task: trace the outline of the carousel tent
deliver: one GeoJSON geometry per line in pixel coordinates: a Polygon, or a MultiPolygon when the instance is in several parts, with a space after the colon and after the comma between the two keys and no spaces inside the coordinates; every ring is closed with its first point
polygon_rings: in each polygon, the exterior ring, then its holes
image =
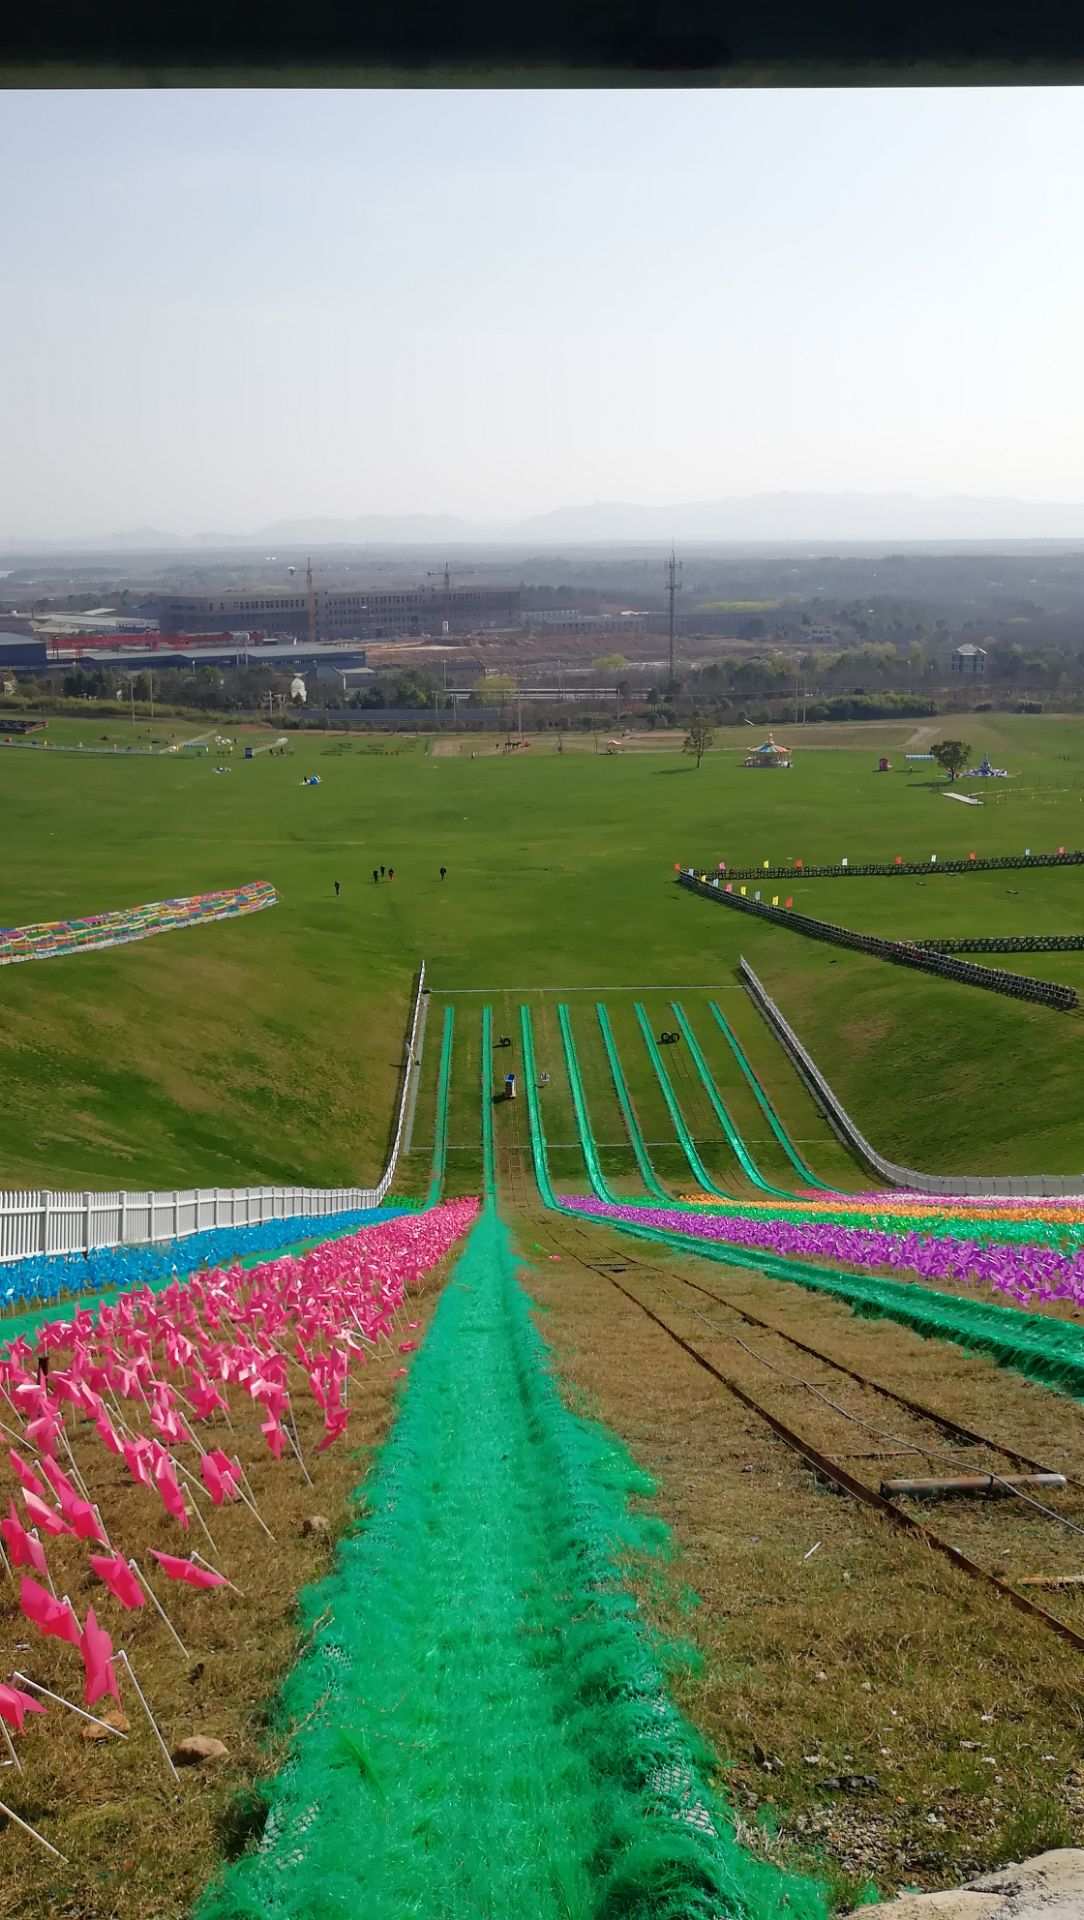
{"type": "Polygon", "coordinates": [[[747,767],[776,767],[789,768],[791,764],[791,752],[780,744],[775,742],[773,737],[770,733],[767,740],[747,756],[742,764],[747,767]]]}

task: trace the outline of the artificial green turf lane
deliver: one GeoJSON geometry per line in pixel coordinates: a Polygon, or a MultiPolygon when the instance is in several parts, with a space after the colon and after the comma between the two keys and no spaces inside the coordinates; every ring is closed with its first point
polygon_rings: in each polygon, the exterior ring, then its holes
{"type": "MultiPolygon", "coordinates": [[[[717,1001],[711,999],[690,1018],[705,1061],[732,1120],[767,1183],[789,1190],[815,1188],[821,1183],[791,1141],[778,1116],[756,1078],[750,1064],[717,1001]]],[[[691,1011],[675,1000],[673,1007],[682,1006],[688,1020],[691,1011]]]]}
{"type": "Polygon", "coordinates": [[[728,1141],[694,1066],[688,1046],[682,1041],[672,1044],[662,1043],[661,1034],[681,1030],[664,995],[652,995],[637,1003],[642,1012],[654,1049],[649,1046],[654,1067],[664,1070],[690,1136],[709,1176],[720,1191],[742,1198],[754,1191],[728,1141]]]}
{"type": "Polygon", "coordinates": [[[341,1544],[333,1573],[301,1597],[306,1653],[285,1684],[278,1719],[290,1742],[288,1762],[269,1788],[265,1836],[199,1903],[196,1920],[423,1920],[512,1920],[718,1920],[817,1920],[827,1911],[822,1890],[747,1854],[737,1843],[731,1816],[707,1785],[711,1758],[671,1703],[662,1676],[665,1651],[652,1637],[627,1588],[627,1563],[667,1545],[661,1523],[630,1512],[629,1499],[653,1491],[616,1438],[565,1408],[523,1290],[507,1232],[488,1204],[447,1282],[390,1434],[364,1490],[365,1514],[341,1544]]]}
{"type": "MultiPolygon", "coordinates": [[[[825,1185],[845,1190],[864,1191],[876,1184],[869,1172],[857,1164],[835,1132],[751,998],[745,993],[727,995],[718,1002],[734,1037],[796,1151],[825,1185]]],[[[830,1078],[837,1072],[834,1059],[824,1067],[830,1078]]]]}
{"type": "Polygon", "coordinates": [[[644,1189],[613,1079],[593,1004],[583,996],[568,1004],[567,1018],[596,1142],[599,1166],[612,1190],[622,1198],[644,1193],[644,1189]]]}
{"type": "Polygon", "coordinates": [[[434,1122],[434,1139],[432,1173],[425,1203],[428,1208],[436,1205],[441,1197],[445,1178],[447,1154],[447,1110],[453,1059],[455,1009],[449,1006],[445,1009],[441,1041],[434,1122]]]}
{"type": "Polygon", "coordinates": [[[607,1008],[600,1002],[595,1009],[600,1037],[606,1057],[617,1101],[634,1156],[636,1167],[646,1193],[667,1204],[671,1197],[657,1175],[651,1151],[646,1143],[635,1104],[632,1099],[607,1008]]]}

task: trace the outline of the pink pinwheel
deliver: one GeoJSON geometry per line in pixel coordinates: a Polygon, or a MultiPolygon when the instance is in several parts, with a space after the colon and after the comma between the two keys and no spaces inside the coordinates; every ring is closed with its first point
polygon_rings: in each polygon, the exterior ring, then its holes
{"type": "Polygon", "coordinates": [[[44,1704],[30,1695],[7,1683],[0,1683],[0,1717],[18,1732],[22,1732],[26,1714],[31,1712],[40,1714],[46,1711],[44,1704]]]}
{"type": "Polygon", "coordinates": [[[152,1549],[152,1555],[169,1579],[187,1584],[200,1589],[209,1589],[230,1584],[224,1575],[198,1565],[194,1561],[174,1556],[152,1549]]]}
{"type": "Polygon", "coordinates": [[[72,1533],[73,1529],[60,1513],[27,1489],[21,1489],[23,1500],[34,1523],[52,1536],[59,1536],[66,1533],[72,1533]]]}
{"type": "Polygon", "coordinates": [[[135,1440],[122,1442],[122,1454],[131,1476],[138,1484],[148,1487],[152,1487],[151,1468],[151,1444],[142,1436],[135,1440]]]}
{"type": "Polygon", "coordinates": [[[119,1701],[120,1697],[112,1661],[113,1645],[109,1634],[98,1625],[93,1607],[87,1613],[86,1626],[79,1643],[83,1659],[85,1677],[84,1702],[89,1708],[107,1694],[119,1701]]]}
{"type": "Polygon", "coordinates": [[[325,1431],[315,1450],[318,1454],[328,1449],[346,1432],[349,1416],[346,1409],[338,1409],[337,1411],[329,1410],[325,1419],[325,1431]]]}
{"type": "Polygon", "coordinates": [[[0,1533],[3,1537],[13,1567],[31,1567],[44,1577],[47,1571],[45,1552],[40,1542],[24,1528],[12,1500],[9,1504],[8,1514],[0,1523],[0,1533]]]}
{"type": "Polygon", "coordinates": [[[63,1504],[64,1515],[76,1537],[86,1540],[101,1543],[105,1542],[105,1532],[96,1510],[92,1504],[77,1498],[63,1504]]]}
{"type": "Polygon", "coordinates": [[[44,1635],[65,1640],[78,1647],[81,1639],[78,1623],[69,1602],[55,1599],[52,1594],[29,1576],[24,1574],[21,1580],[19,1602],[22,1612],[44,1635]]]}
{"type": "Polygon", "coordinates": [[[100,1439],[109,1451],[118,1457],[123,1457],[123,1445],[103,1408],[95,1421],[95,1429],[100,1439]]]}
{"type": "Polygon", "coordinates": [[[54,1495],[59,1501],[63,1509],[66,1502],[76,1501],[79,1497],[77,1490],[69,1478],[52,1458],[47,1457],[42,1459],[42,1470],[49,1483],[54,1495]]]}
{"type": "Polygon", "coordinates": [[[8,1458],[23,1487],[44,1501],[48,1496],[48,1489],[43,1481],[23,1459],[15,1448],[8,1448],[8,1458]]]}
{"type": "Polygon", "coordinates": [[[55,1456],[57,1439],[61,1430],[61,1423],[58,1417],[50,1412],[31,1420],[26,1427],[26,1438],[41,1454],[55,1456]]]}
{"type": "Polygon", "coordinates": [[[195,1419],[202,1421],[209,1419],[216,1411],[225,1409],[226,1402],[223,1396],[204,1375],[200,1373],[189,1391],[189,1395],[195,1419]]]}
{"type": "Polygon", "coordinates": [[[200,1459],[201,1477],[214,1505],[219,1506],[238,1497],[238,1489],[231,1470],[223,1471],[216,1458],[211,1453],[202,1453],[200,1459]]]}
{"type": "Polygon", "coordinates": [[[133,1610],[142,1607],[146,1604],[143,1588],[127,1563],[119,1554],[108,1556],[92,1554],[89,1558],[89,1565],[123,1607],[133,1610]]]}
{"type": "Polygon", "coordinates": [[[189,1517],[185,1500],[168,1455],[160,1453],[154,1468],[154,1481],[166,1511],[179,1522],[183,1529],[188,1530],[189,1517]]]}
{"type": "Polygon", "coordinates": [[[217,1469],[227,1489],[227,1498],[237,1498],[239,1485],[243,1477],[242,1469],[239,1459],[232,1459],[221,1449],[209,1449],[207,1457],[217,1469]]]}

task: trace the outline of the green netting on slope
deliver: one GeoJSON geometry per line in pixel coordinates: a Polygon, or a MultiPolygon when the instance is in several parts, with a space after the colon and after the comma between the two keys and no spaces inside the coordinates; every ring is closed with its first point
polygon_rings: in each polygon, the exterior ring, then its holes
{"type": "Polygon", "coordinates": [[[663,1550],[666,1530],[628,1509],[651,1486],[611,1435],[563,1407],[502,1226],[486,1209],[445,1290],[367,1494],[368,1513],[342,1545],[333,1574],[303,1596],[309,1648],[285,1685],[280,1718],[293,1735],[290,1760],[272,1785],[265,1838],[202,1898],[198,1920],[536,1920],[823,1920],[826,1900],[816,1883],[785,1875],[739,1848],[728,1813],[705,1784],[711,1758],[669,1701],[660,1673],[665,1650],[652,1640],[618,1572],[626,1555],[663,1550]]]}

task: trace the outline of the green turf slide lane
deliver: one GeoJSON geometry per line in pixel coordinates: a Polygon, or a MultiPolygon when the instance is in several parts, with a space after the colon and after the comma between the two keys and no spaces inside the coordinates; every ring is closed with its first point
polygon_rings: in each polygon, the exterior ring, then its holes
{"type": "Polygon", "coordinates": [[[484,1193],[487,1203],[494,1202],[496,1190],[492,1097],[492,1009],[488,1005],[483,1007],[481,1017],[480,1071],[481,1081],[481,1115],[484,1193]]]}
{"type": "Polygon", "coordinates": [[[697,1074],[701,1081],[712,1108],[743,1171],[752,1184],[769,1195],[785,1198],[793,1197],[788,1190],[777,1187],[764,1179],[729,1114],[695,1034],[679,1002],[671,1001],[671,1006],[697,1074]]]}
{"type": "Polygon", "coordinates": [[[772,1131],[795,1171],[807,1186],[827,1192],[839,1191],[815,1176],[795,1147],[749,1062],[741,1045],[717,1003],[710,1001],[709,1011],[722,1032],[772,1131]]]}
{"type": "Polygon", "coordinates": [[[203,1894],[197,1920],[630,1920],[827,1920],[824,1890],[743,1850],[727,1805],[708,1787],[713,1758],[671,1701],[662,1674],[691,1654],[654,1636],[627,1588],[627,1558],[666,1555],[667,1529],[633,1505],[654,1489],[614,1436],[565,1407],[503,1224],[487,1202],[446,1284],[401,1402],[329,1575],[300,1598],[305,1651],[284,1685],[276,1721],[288,1743],[286,1764],[263,1791],[269,1808],[262,1838],[203,1894]]]}
{"type": "Polygon", "coordinates": [[[596,1003],[596,1013],[615,1091],[638,1168],[647,1192],[667,1205],[674,1203],[672,1197],[660,1183],[653,1167],[631,1099],[606,1007],[603,1003],[596,1003]]]}
{"type": "Polygon", "coordinates": [[[663,1060],[642,1003],[636,1002],[634,1011],[673,1125],[693,1177],[705,1191],[722,1198],[734,1198],[714,1182],[701,1158],[678,1103],[668,1070],[663,1060]]]}
{"type": "Polygon", "coordinates": [[[452,1062],[454,1026],[454,1007],[447,1005],[444,1015],[436,1104],[436,1117],[432,1171],[429,1189],[424,1203],[427,1208],[437,1205],[440,1199],[446,1173],[448,1108],[452,1062]]]}
{"type": "Polygon", "coordinates": [[[590,1181],[596,1196],[609,1203],[619,1203],[620,1197],[609,1188],[598,1157],[597,1146],[590,1119],[567,1004],[558,1004],[557,1013],[567,1073],[570,1085],[577,1128],[590,1181]]]}

